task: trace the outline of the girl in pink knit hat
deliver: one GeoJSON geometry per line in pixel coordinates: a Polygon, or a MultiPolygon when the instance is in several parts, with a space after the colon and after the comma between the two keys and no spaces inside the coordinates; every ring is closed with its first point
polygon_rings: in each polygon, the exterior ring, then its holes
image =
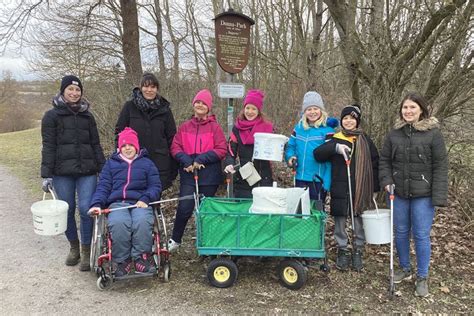
{"type": "MultiPolygon", "coordinates": [[[[194,170],[198,170],[198,179],[199,193],[207,197],[214,196],[218,187],[222,182],[221,160],[225,157],[226,151],[226,140],[222,129],[216,120],[215,116],[211,113],[213,100],[211,92],[206,89],[199,91],[192,101],[194,116],[180,126],[173,140],[171,147],[171,154],[180,163],[180,197],[193,194],[196,189],[196,185],[193,175],[194,170]]],[[[172,236],[168,243],[168,247],[171,252],[177,250],[181,243],[185,228],[190,217],[194,209],[194,200],[181,200],[178,205],[172,236]]]]}
{"type": "Polygon", "coordinates": [[[254,166],[262,179],[251,186],[240,175],[240,173],[235,173],[234,166],[238,157],[241,166],[243,166],[248,162],[252,161],[254,145],[254,134],[258,132],[265,133],[273,133],[273,124],[267,119],[262,111],[263,107],[264,93],[260,90],[249,90],[243,102],[244,106],[238,116],[229,139],[224,171],[227,173],[235,174],[234,185],[234,196],[240,198],[252,198],[252,188],[259,186],[271,186],[273,181],[272,174],[271,165],[269,161],[259,160],[253,160],[254,166]]]}

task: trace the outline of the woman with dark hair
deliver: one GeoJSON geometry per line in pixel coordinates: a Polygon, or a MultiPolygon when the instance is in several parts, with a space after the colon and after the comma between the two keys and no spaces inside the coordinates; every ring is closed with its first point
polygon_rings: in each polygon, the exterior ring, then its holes
{"type": "Polygon", "coordinates": [[[66,259],[66,265],[73,266],[80,262],[80,271],[86,271],[90,270],[89,262],[93,223],[91,217],[87,214],[92,196],[96,188],[97,176],[105,162],[104,154],[100,145],[99,135],[94,117],[89,111],[89,104],[83,97],[83,89],[81,81],[75,76],[70,75],[62,78],[60,91],[53,99],[53,107],[44,114],[41,125],[42,145],[41,178],[43,177],[43,190],[47,193],[50,187],[54,187],[59,199],[66,201],[69,205],[67,227],[65,234],[70,244],[70,251],[66,259]],[[76,204],[76,192],[80,218],[80,243],[78,235],[75,216],[76,204]]]}
{"type": "Polygon", "coordinates": [[[401,269],[395,273],[394,278],[395,284],[412,278],[412,274],[410,262],[410,235],[414,238],[417,266],[415,289],[415,295],[425,297],[429,295],[428,284],[428,276],[431,252],[430,233],[435,211],[434,206],[447,206],[448,166],[447,153],[442,133],[439,129],[438,120],[430,115],[427,101],[420,94],[410,93],[402,100],[399,111],[399,116],[394,127],[386,137],[380,158],[379,171],[380,184],[388,192],[391,185],[395,185],[394,214],[395,243],[401,269]]]}
{"type": "Polygon", "coordinates": [[[169,188],[177,175],[177,164],[170,154],[170,148],[173,138],[176,133],[176,124],[170,108],[170,103],[163,97],[159,95],[159,82],[155,75],[148,73],[144,73],[140,82],[140,86],[133,89],[132,96],[124,105],[117,121],[114,134],[118,135],[125,127],[129,127],[136,131],[138,135],[140,146],[147,149],[150,158],[158,168],[163,189],[169,188]]]}

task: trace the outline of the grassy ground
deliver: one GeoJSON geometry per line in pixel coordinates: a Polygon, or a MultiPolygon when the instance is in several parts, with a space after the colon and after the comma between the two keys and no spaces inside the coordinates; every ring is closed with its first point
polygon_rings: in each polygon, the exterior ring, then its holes
{"type": "Polygon", "coordinates": [[[0,134],[0,148],[2,148],[2,154],[0,157],[0,164],[9,168],[15,175],[19,177],[32,196],[39,196],[41,192],[40,164],[41,158],[41,137],[39,128],[26,130],[17,132],[0,134]]]}
{"type": "MultiPolygon", "coordinates": [[[[366,313],[471,313],[474,309],[474,263],[472,241],[473,233],[467,229],[457,212],[452,209],[455,204],[452,200],[449,208],[444,208],[437,211],[432,233],[432,268],[430,272],[430,297],[423,299],[413,297],[413,282],[403,283],[396,287],[397,295],[392,301],[387,296],[389,252],[388,246],[367,246],[365,254],[365,268],[363,273],[350,272],[342,273],[335,269],[334,264],[336,251],[332,235],[333,223],[329,220],[326,234],[327,250],[331,271],[327,273],[319,272],[319,263],[309,268],[309,278],[305,287],[298,291],[291,291],[279,286],[276,272],[278,264],[278,259],[263,260],[244,258],[238,261],[239,273],[238,280],[233,287],[226,289],[217,289],[208,285],[206,277],[206,268],[210,259],[198,257],[192,238],[195,234],[193,221],[191,221],[185,235],[183,245],[178,253],[172,256],[173,272],[170,285],[180,293],[189,303],[191,313],[194,306],[209,307],[209,310],[219,310],[223,313],[268,313],[287,314],[296,312],[301,313],[366,313]]],[[[41,196],[39,168],[40,164],[41,141],[39,128],[0,135],[0,145],[3,155],[0,159],[0,164],[8,167],[24,184],[31,193],[32,200],[41,196]]],[[[159,283],[145,281],[141,283],[134,282],[116,286],[113,291],[132,293],[137,290],[158,293],[159,283]]],[[[167,204],[162,208],[171,227],[176,205],[167,204]]],[[[277,170],[278,183],[284,178],[289,178],[284,171],[277,170]]],[[[166,197],[174,197],[176,189],[166,193],[166,197]]]]}

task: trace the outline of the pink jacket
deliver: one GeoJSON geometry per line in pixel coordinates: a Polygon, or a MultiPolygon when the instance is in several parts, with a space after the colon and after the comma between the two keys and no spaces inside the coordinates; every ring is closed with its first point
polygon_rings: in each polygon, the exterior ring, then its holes
{"type": "Polygon", "coordinates": [[[180,173],[181,181],[193,183],[192,174],[183,171],[183,168],[188,166],[195,162],[205,165],[205,168],[200,170],[199,183],[205,185],[218,184],[222,183],[222,174],[220,161],[225,157],[227,149],[225,136],[221,127],[217,122],[214,115],[210,115],[204,120],[199,120],[195,117],[183,123],[174,137],[171,147],[171,155],[181,164],[180,173]]]}

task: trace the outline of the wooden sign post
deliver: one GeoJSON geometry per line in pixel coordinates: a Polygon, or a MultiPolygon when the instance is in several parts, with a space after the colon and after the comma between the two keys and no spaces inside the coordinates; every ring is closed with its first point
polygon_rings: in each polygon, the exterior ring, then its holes
{"type": "MultiPolygon", "coordinates": [[[[218,15],[214,18],[215,26],[216,52],[216,58],[219,65],[224,71],[230,74],[230,83],[232,83],[234,74],[241,72],[247,66],[250,47],[250,27],[256,23],[249,17],[243,14],[236,12],[230,7],[229,10],[218,15]]],[[[227,132],[229,138],[232,131],[234,111],[233,98],[229,98],[227,110],[227,132]]],[[[231,180],[229,191],[231,196],[233,196],[233,186],[231,180]]]]}

